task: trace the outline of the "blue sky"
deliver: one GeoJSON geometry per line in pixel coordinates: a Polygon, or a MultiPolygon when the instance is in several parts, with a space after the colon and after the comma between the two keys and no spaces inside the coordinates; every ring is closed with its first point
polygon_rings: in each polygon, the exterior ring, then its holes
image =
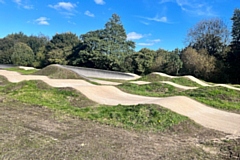
{"type": "Polygon", "coordinates": [[[57,33],[69,32],[76,33],[78,36],[92,30],[103,29],[105,24],[114,12],[119,15],[126,31],[129,40],[136,42],[136,51],[144,47],[156,50],[160,48],[168,50],[172,50],[176,48],[182,48],[186,46],[184,42],[188,30],[201,20],[219,17],[228,25],[230,31],[232,23],[230,19],[232,16],[235,8],[240,8],[240,0],[65,0],[0,0],[0,39],[11,33],[23,32],[28,35],[37,35],[41,33],[49,36],[50,38],[57,33]]]}

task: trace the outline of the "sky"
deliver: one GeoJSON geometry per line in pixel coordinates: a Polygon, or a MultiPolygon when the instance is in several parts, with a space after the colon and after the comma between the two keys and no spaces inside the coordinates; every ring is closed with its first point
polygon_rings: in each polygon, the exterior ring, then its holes
{"type": "Polygon", "coordinates": [[[0,0],[0,39],[8,35],[8,34],[22,32],[29,36],[43,34],[51,37],[58,33],[72,32],[79,36],[82,34],[99,29],[103,29],[105,24],[106,24],[114,13],[119,15],[127,35],[128,39],[135,42],[137,51],[143,48],[147,48],[155,50],[159,49],[159,48],[171,51],[177,48],[183,49],[186,45],[185,40],[189,29],[194,27],[199,21],[214,18],[219,18],[223,20],[230,30],[232,25],[231,18],[235,9],[240,7],[240,0],[65,0],[0,0]]]}

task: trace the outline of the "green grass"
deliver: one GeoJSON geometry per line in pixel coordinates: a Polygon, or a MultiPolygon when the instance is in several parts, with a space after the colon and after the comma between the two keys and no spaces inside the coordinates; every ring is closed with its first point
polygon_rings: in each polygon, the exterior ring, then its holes
{"type": "Polygon", "coordinates": [[[188,90],[184,92],[183,93],[183,94],[196,100],[203,103],[216,108],[226,110],[235,112],[240,113],[240,91],[230,89],[223,87],[203,87],[193,90],[188,90]]]}
{"type": "Polygon", "coordinates": [[[170,81],[180,85],[192,87],[201,87],[201,85],[199,85],[199,84],[192,81],[186,78],[182,77],[177,78],[173,78],[165,77],[160,75],[154,74],[151,74],[144,76],[139,79],[136,80],[139,80],[152,82],[165,81],[170,81]]]}
{"type": "Polygon", "coordinates": [[[104,106],[93,108],[89,108],[81,109],[81,112],[83,112],[82,116],[87,119],[96,120],[105,124],[108,124],[120,127],[140,130],[163,131],[167,129],[184,121],[188,120],[189,119],[185,117],[175,113],[171,111],[160,107],[156,105],[148,105],[138,104],[140,105],[135,105],[125,106],[121,105],[115,106],[104,106]]]}
{"type": "Polygon", "coordinates": [[[6,96],[12,99],[25,103],[35,105],[45,106],[56,111],[78,117],[83,119],[96,121],[101,123],[130,129],[139,130],[163,131],[171,127],[189,119],[185,117],[175,113],[169,110],[156,105],[135,105],[125,106],[121,105],[115,106],[101,106],[92,101],[88,99],[80,93],[70,88],[53,88],[41,81],[25,81],[15,84],[11,83],[5,86],[0,88],[0,92],[6,94],[6,96]]]}
{"type": "Polygon", "coordinates": [[[71,88],[53,88],[45,83],[41,81],[25,81],[15,84],[11,83],[8,85],[4,87],[2,87],[0,91],[7,94],[9,97],[14,98],[22,102],[36,105],[47,106],[52,109],[63,110],[73,109],[74,106],[79,108],[84,107],[91,106],[95,105],[95,103],[91,101],[84,96],[78,92],[71,88]]]}
{"type": "Polygon", "coordinates": [[[233,87],[240,88],[240,85],[232,85],[233,87]]]}
{"type": "Polygon", "coordinates": [[[238,91],[230,89],[223,87],[201,87],[197,89],[184,91],[178,90],[174,87],[170,85],[157,83],[146,84],[144,85],[139,85],[126,83],[118,86],[116,86],[120,89],[124,91],[129,93],[141,95],[146,96],[162,97],[180,95],[187,96],[205,104],[216,108],[231,111],[238,113],[240,113],[240,91],[238,91]]]}
{"type": "Polygon", "coordinates": [[[153,83],[141,85],[130,83],[126,83],[116,86],[120,89],[125,92],[127,92],[133,94],[141,95],[146,96],[163,97],[170,96],[176,94],[177,94],[182,91],[182,90],[171,85],[158,82],[153,82],[153,83]]]}
{"type": "Polygon", "coordinates": [[[15,71],[24,75],[27,75],[35,73],[37,70],[38,69],[34,69],[26,70],[16,67],[12,67],[14,68],[8,68],[5,70],[11,71],[15,71]]]}

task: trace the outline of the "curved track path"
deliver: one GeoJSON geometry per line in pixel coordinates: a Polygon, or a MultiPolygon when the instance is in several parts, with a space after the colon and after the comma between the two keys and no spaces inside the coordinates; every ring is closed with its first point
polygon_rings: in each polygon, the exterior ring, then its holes
{"type": "MultiPolygon", "coordinates": [[[[230,85],[224,84],[215,84],[211,85],[195,77],[190,75],[182,76],[171,76],[164,73],[158,72],[153,72],[153,74],[155,74],[166,77],[171,78],[177,78],[184,77],[190,79],[192,81],[197,83],[202,86],[206,87],[210,87],[219,86],[231,89],[240,91],[240,88],[234,87],[230,85]]],[[[186,89],[186,90],[189,89],[196,89],[199,87],[191,87],[179,85],[175,83],[168,81],[161,81],[162,83],[166,83],[174,86],[179,88],[186,89]]]]}
{"type": "Polygon", "coordinates": [[[4,76],[11,82],[19,82],[25,80],[41,80],[54,87],[70,87],[74,88],[82,93],[90,99],[100,104],[113,105],[121,104],[125,105],[140,104],[157,104],[169,109],[173,111],[186,116],[205,127],[213,129],[224,132],[230,134],[240,136],[240,115],[212,108],[198,102],[187,97],[181,96],[176,96],[172,97],[162,98],[147,97],[129,94],[122,91],[113,86],[97,86],[87,82],[83,80],[72,80],[50,79],[45,76],[38,76],[22,75],[18,73],[10,71],[0,70],[0,75],[4,76]]]}

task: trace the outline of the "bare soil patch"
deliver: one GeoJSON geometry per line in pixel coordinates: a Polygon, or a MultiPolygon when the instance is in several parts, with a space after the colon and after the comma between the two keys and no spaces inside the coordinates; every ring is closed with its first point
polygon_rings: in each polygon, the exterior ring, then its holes
{"type": "Polygon", "coordinates": [[[46,107],[24,104],[1,96],[0,111],[0,159],[89,159],[175,159],[237,159],[239,152],[239,139],[234,139],[232,143],[220,139],[227,136],[226,134],[201,127],[192,123],[184,123],[178,126],[174,126],[167,131],[159,133],[147,132],[139,132],[131,130],[126,130],[89,121],[82,120],[78,118],[47,109],[46,107]],[[238,150],[234,149],[238,146],[238,150]]]}

